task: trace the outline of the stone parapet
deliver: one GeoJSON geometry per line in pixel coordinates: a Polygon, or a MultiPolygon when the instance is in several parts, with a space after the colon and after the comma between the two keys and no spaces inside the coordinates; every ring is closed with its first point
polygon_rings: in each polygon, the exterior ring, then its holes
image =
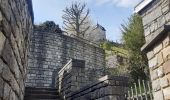
{"type": "Polygon", "coordinates": [[[56,81],[57,82],[56,87],[57,87],[60,94],[60,96],[61,94],[63,98],[66,99],[70,96],[72,92],[74,92],[78,90],[87,84],[87,82],[89,83],[87,79],[86,80],[87,75],[85,73],[85,61],[81,60],[71,59],[58,73],[58,75],[56,81]]]}
{"type": "Polygon", "coordinates": [[[74,100],[72,99],[77,100],[125,100],[125,95],[127,94],[128,88],[128,79],[127,77],[117,76],[109,76],[107,75],[103,77],[98,79],[97,81],[84,87],[83,87],[79,90],[72,93],[71,96],[66,99],[67,100],[74,100]]]}

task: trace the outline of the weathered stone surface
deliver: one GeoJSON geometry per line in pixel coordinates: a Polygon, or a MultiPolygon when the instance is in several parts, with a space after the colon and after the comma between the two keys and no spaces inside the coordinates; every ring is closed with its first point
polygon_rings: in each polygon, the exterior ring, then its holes
{"type": "Polygon", "coordinates": [[[162,66],[161,66],[157,69],[158,77],[163,77],[164,75],[164,71],[162,66]]]}
{"type": "Polygon", "coordinates": [[[169,86],[170,84],[170,74],[169,74],[166,76],[169,82],[169,86]]]}
{"type": "Polygon", "coordinates": [[[25,85],[24,84],[25,79],[27,64],[26,65],[27,60],[26,58],[27,54],[27,47],[29,35],[32,31],[32,25],[33,21],[32,19],[33,14],[31,13],[32,9],[30,1],[24,0],[19,1],[11,0],[0,0],[0,49],[0,99],[5,100],[23,100],[24,89],[25,85]]]}
{"type": "MultiPolygon", "coordinates": [[[[82,39],[73,38],[60,33],[51,33],[47,32],[35,31],[31,37],[30,49],[29,60],[28,67],[29,65],[28,72],[28,76],[27,80],[26,85],[35,85],[31,87],[40,86],[40,83],[42,87],[46,86],[49,84],[48,86],[51,87],[55,82],[54,78],[56,77],[58,72],[69,60],[73,58],[74,59],[84,60],[85,62],[85,70],[87,78],[86,77],[87,83],[91,81],[95,80],[102,76],[103,72],[104,72],[103,69],[105,65],[105,57],[104,50],[93,44],[91,44],[87,41],[82,39]],[[51,79],[53,80],[48,80],[51,79]]],[[[81,66],[78,67],[84,67],[78,64],[79,65],[81,66]]]]}
{"type": "Polygon", "coordinates": [[[168,46],[170,43],[170,37],[168,35],[163,41],[163,46],[164,48],[168,46]]]}
{"type": "Polygon", "coordinates": [[[146,36],[148,36],[151,32],[149,31],[151,31],[149,26],[147,26],[144,30],[145,37],[146,36]]]}
{"type": "Polygon", "coordinates": [[[163,68],[165,73],[166,74],[170,73],[170,60],[168,61],[163,64],[163,68]]]}
{"type": "MultiPolygon", "coordinates": [[[[167,73],[170,73],[170,64],[168,60],[170,59],[170,45],[169,47],[170,41],[169,34],[169,30],[164,32],[164,35],[160,36],[159,35],[159,40],[156,36],[157,34],[161,34],[162,33],[161,31],[162,27],[166,25],[170,25],[170,11],[169,13],[170,8],[170,4],[169,0],[154,0],[149,4],[140,12],[139,13],[142,17],[144,29],[144,33],[145,32],[149,31],[147,30],[146,26],[150,26],[151,32],[149,35],[145,35],[146,45],[145,43],[144,47],[149,46],[148,49],[149,47],[148,52],[146,49],[149,64],[151,77],[152,81],[152,86],[154,93],[153,92],[154,100],[168,100],[170,99],[169,95],[170,91],[169,89],[170,83],[170,74],[167,73]],[[152,39],[156,41],[152,41],[153,43],[152,45],[148,45],[152,39]],[[156,76],[155,72],[156,70],[159,78],[156,79],[157,76],[156,76]],[[154,53],[150,52],[150,51],[154,51],[154,53]],[[157,62],[156,60],[157,58],[157,62]],[[157,80],[154,80],[155,79],[157,80]]],[[[145,0],[144,1],[145,3],[145,0]]]]}
{"type": "Polygon", "coordinates": [[[166,88],[163,90],[164,98],[165,100],[169,100],[170,98],[170,87],[166,88]]]}
{"type": "Polygon", "coordinates": [[[155,92],[161,89],[160,84],[160,80],[158,79],[153,81],[152,82],[152,86],[154,92],[155,90],[155,92]]]}
{"type": "Polygon", "coordinates": [[[4,85],[5,82],[4,82],[2,78],[0,78],[0,97],[3,97],[4,85]]]}
{"type": "Polygon", "coordinates": [[[162,52],[161,52],[157,54],[157,60],[158,66],[162,64],[164,62],[163,57],[163,56],[162,52]]]}
{"type": "Polygon", "coordinates": [[[1,39],[0,46],[0,56],[3,49],[6,37],[4,35],[0,30],[0,41],[1,39]]]}
{"type": "Polygon", "coordinates": [[[163,48],[162,43],[159,44],[154,47],[154,54],[156,54],[163,48]]]}
{"type": "Polygon", "coordinates": [[[10,95],[11,87],[7,84],[4,85],[4,90],[3,95],[4,93],[3,98],[5,100],[10,100],[10,97],[9,99],[10,95]]]}
{"type": "Polygon", "coordinates": [[[151,70],[151,80],[155,80],[159,77],[158,76],[157,70],[153,70],[152,72],[151,70]]]}
{"type": "Polygon", "coordinates": [[[162,91],[157,91],[159,92],[155,92],[153,93],[154,99],[155,100],[164,100],[164,97],[162,91]]]}
{"type": "Polygon", "coordinates": [[[149,67],[152,68],[156,66],[157,64],[157,56],[153,57],[152,59],[150,59],[148,63],[149,63],[149,67]]]}
{"type": "Polygon", "coordinates": [[[164,77],[160,79],[160,84],[162,88],[164,88],[168,86],[169,84],[168,79],[165,77],[164,77]]]}
{"type": "Polygon", "coordinates": [[[149,51],[148,50],[147,55],[148,60],[149,60],[154,57],[154,52],[153,51],[149,51]]]}
{"type": "Polygon", "coordinates": [[[170,58],[169,54],[170,56],[170,46],[169,46],[165,48],[164,48],[162,52],[163,52],[163,57],[165,61],[169,59],[170,58]]]}

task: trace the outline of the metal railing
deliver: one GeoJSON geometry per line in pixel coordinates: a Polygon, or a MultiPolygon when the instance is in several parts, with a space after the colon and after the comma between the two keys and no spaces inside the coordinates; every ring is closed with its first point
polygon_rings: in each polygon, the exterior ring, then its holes
{"type": "Polygon", "coordinates": [[[133,83],[135,84],[131,87],[130,88],[126,97],[127,99],[128,100],[153,100],[153,98],[151,86],[149,81],[147,81],[141,80],[143,81],[139,80],[138,79],[138,83],[133,83]]]}

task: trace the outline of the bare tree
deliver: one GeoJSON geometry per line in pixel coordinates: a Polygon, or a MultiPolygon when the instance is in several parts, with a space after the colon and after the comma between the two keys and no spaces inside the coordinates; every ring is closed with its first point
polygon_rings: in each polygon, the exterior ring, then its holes
{"type": "Polygon", "coordinates": [[[64,13],[63,17],[62,15],[63,21],[63,25],[64,23],[63,29],[64,27],[65,32],[73,34],[79,37],[81,36],[84,37],[84,35],[89,29],[90,28],[88,19],[89,17],[89,11],[90,13],[89,9],[86,8],[86,4],[85,3],[83,4],[76,2],[75,2],[69,7],[65,7],[67,8],[63,11],[64,13]]]}

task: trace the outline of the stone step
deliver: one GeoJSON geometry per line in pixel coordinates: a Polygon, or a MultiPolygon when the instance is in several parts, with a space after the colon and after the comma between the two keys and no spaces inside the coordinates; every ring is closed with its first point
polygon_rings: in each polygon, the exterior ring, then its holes
{"type": "Polygon", "coordinates": [[[58,94],[57,91],[57,89],[51,88],[38,88],[30,87],[26,87],[25,92],[24,100],[62,100],[58,94]]]}

